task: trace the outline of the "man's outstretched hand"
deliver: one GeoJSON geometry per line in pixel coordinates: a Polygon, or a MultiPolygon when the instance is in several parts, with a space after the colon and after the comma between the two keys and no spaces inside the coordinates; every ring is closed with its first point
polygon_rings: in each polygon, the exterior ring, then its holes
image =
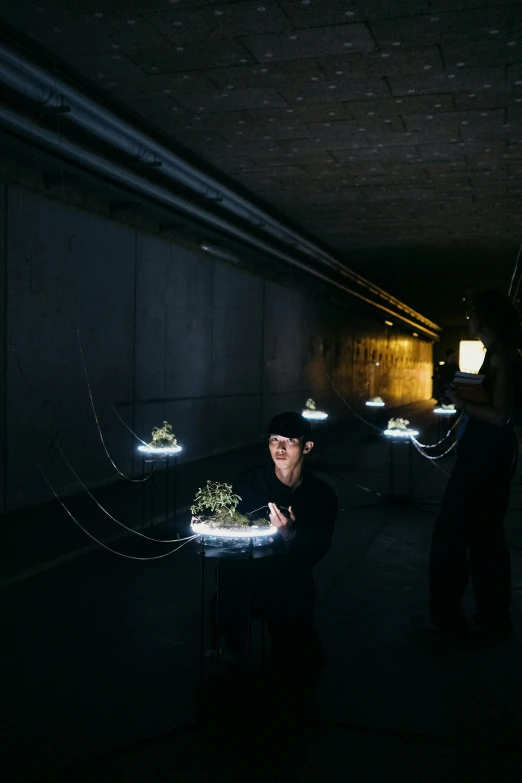
{"type": "Polygon", "coordinates": [[[278,533],[282,537],[284,541],[290,541],[295,535],[295,529],[293,529],[293,524],[295,521],[295,517],[291,507],[288,510],[290,516],[289,518],[284,515],[274,503],[269,503],[268,505],[270,512],[270,521],[273,526],[277,528],[278,533]]]}

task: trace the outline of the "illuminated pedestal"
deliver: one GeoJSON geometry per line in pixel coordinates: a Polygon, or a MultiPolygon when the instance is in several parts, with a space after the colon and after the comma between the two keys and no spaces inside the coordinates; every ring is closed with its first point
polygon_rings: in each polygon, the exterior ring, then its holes
{"type": "Polygon", "coordinates": [[[303,417],[310,421],[324,421],[328,418],[328,414],[326,412],[314,410],[305,409],[301,412],[303,417]]]}
{"type": "MultiPolygon", "coordinates": [[[[273,555],[271,538],[278,532],[275,527],[238,529],[220,529],[205,528],[205,523],[193,521],[191,526],[193,532],[198,534],[196,547],[201,559],[200,651],[200,665],[201,683],[204,684],[206,672],[205,663],[214,663],[214,676],[219,678],[224,662],[221,649],[221,638],[225,631],[220,605],[222,601],[220,578],[220,565],[223,560],[245,561],[241,574],[243,583],[234,585],[234,595],[244,611],[243,621],[238,624],[238,632],[246,632],[246,654],[242,663],[250,672],[252,668],[252,610],[251,606],[253,573],[253,561],[273,555]],[[208,579],[208,560],[213,561],[213,581],[214,595],[210,605],[210,613],[214,620],[209,646],[206,632],[208,611],[206,590],[208,579]]],[[[261,628],[258,657],[264,670],[265,654],[265,624],[263,619],[261,628]]],[[[225,602],[231,596],[225,594],[225,602]]]]}
{"type": "Polygon", "coordinates": [[[322,443],[322,434],[324,425],[329,415],[323,411],[313,410],[305,408],[301,411],[301,415],[312,424],[312,438],[316,444],[316,456],[318,449],[322,443]]]}
{"type": "Polygon", "coordinates": [[[420,433],[414,430],[404,430],[388,429],[383,433],[389,442],[389,501],[393,503],[410,503],[412,496],[413,453],[414,447],[410,436],[416,436],[420,433]],[[397,473],[400,466],[399,459],[406,454],[407,464],[407,474],[406,487],[403,492],[397,491],[397,473]]]}
{"type": "Polygon", "coordinates": [[[147,520],[147,504],[149,508],[149,526],[154,525],[154,490],[155,468],[158,464],[164,467],[165,479],[165,509],[164,514],[165,528],[169,531],[169,520],[176,522],[177,510],[177,457],[182,450],[182,446],[157,448],[142,445],[137,448],[143,457],[142,470],[142,479],[149,475],[149,480],[142,483],[142,527],[145,527],[147,520]],[[172,471],[172,487],[171,484],[171,469],[172,471]],[[148,505],[146,496],[148,491],[148,505]]]}
{"type": "Polygon", "coordinates": [[[217,529],[198,521],[193,520],[191,526],[193,533],[198,535],[197,544],[205,557],[245,559],[251,558],[256,559],[272,553],[270,540],[277,533],[277,529],[271,526],[263,527],[253,526],[245,529],[237,528],[225,528],[217,529]]]}

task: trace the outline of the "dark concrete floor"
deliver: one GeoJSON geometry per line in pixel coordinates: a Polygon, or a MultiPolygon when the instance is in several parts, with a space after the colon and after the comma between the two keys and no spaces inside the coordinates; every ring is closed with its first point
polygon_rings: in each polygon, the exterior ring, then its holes
{"type": "MultiPolygon", "coordinates": [[[[431,529],[446,480],[445,474],[417,456],[414,467],[414,502],[409,505],[381,504],[378,494],[387,492],[387,444],[370,438],[362,425],[343,429],[342,439],[325,435],[313,468],[334,486],[342,502],[333,549],[316,570],[318,589],[317,619],[329,660],[313,700],[298,716],[275,710],[248,717],[248,733],[223,711],[224,720],[211,731],[189,725],[183,732],[160,733],[195,719],[199,658],[199,562],[190,545],[168,558],[147,562],[130,561],[96,550],[34,573],[20,569],[0,592],[5,643],[2,648],[4,768],[11,768],[9,780],[36,780],[61,771],[56,779],[67,781],[113,780],[144,781],[173,779],[184,781],[297,781],[347,779],[351,781],[520,781],[522,777],[522,630],[503,642],[480,639],[461,641],[413,630],[412,616],[426,609],[427,593],[426,577],[431,529]]],[[[522,627],[522,482],[516,481],[507,524],[513,558],[515,624],[522,627]]],[[[220,459],[209,477],[232,476],[242,464],[259,461],[259,450],[252,449],[220,459]]],[[[423,405],[414,410],[425,440],[430,438],[431,419],[423,405]]],[[[126,539],[117,545],[132,554],[157,553],[126,539]]],[[[451,456],[441,462],[445,471],[451,470],[451,456]]],[[[46,529],[53,531],[54,516],[46,518],[46,529]]],[[[31,552],[27,565],[35,567],[35,555],[31,552]]],[[[269,679],[264,690],[271,693],[275,687],[269,679]]]]}

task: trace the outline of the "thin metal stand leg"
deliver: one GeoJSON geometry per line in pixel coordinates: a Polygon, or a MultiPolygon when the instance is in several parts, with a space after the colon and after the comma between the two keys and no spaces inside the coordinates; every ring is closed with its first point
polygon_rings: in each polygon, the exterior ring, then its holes
{"type": "Polygon", "coordinates": [[[252,581],[253,546],[253,542],[250,538],[249,545],[248,574],[247,613],[247,655],[248,667],[251,668],[251,603],[252,581]]]}
{"type": "Polygon", "coordinates": [[[220,629],[219,606],[219,559],[216,560],[215,571],[216,599],[216,633],[217,637],[216,650],[216,677],[219,677],[220,663],[220,629]]]}
{"type": "MultiPolygon", "coordinates": [[[[173,459],[173,526],[176,531],[177,529],[177,456],[174,456],[173,459]]],[[[177,533],[177,537],[179,538],[179,533],[177,533]]]]}
{"type": "Polygon", "coordinates": [[[413,470],[413,444],[410,438],[408,445],[408,500],[412,500],[412,492],[413,470]]]}
{"type": "Polygon", "coordinates": [[[201,546],[201,596],[200,619],[200,680],[203,681],[204,671],[205,639],[205,547],[202,539],[201,546]]]}
{"type": "Polygon", "coordinates": [[[393,442],[394,441],[390,440],[389,447],[389,496],[392,500],[394,496],[394,463],[393,442]]]}
{"type": "Polygon", "coordinates": [[[142,522],[141,526],[143,531],[145,525],[146,511],[145,513],[146,493],[147,489],[145,480],[146,472],[146,461],[143,457],[142,466],[142,472],[141,495],[141,512],[142,522]]]}
{"type": "Polygon", "coordinates": [[[165,481],[165,527],[167,534],[169,530],[169,455],[166,456],[165,481]]]}
{"type": "Polygon", "coordinates": [[[150,516],[149,527],[153,527],[154,511],[154,470],[155,464],[152,460],[150,464],[151,466],[150,491],[150,516]]]}

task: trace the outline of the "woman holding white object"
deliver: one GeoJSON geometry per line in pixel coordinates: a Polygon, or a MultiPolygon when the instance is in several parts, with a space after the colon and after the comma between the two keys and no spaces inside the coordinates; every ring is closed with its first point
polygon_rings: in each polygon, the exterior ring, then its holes
{"type": "Polygon", "coordinates": [[[515,309],[507,296],[497,291],[485,291],[475,295],[466,314],[471,337],[482,341],[487,351],[480,374],[485,376],[483,386],[490,402],[484,403],[466,401],[457,390],[448,390],[448,397],[465,413],[466,421],[459,446],[459,455],[451,475],[433,533],[430,561],[430,612],[433,623],[443,630],[460,632],[469,627],[464,615],[461,603],[471,576],[477,611],[474,623],[488,633],[496,635],[510,634],[512,628],[510,615],[511,595],[511,564],[503,524],[509,501],[510,485],[516,469],[518,449],[515,426],[522,417],[522,359],[518,350],[522,345],[522,331],[520,321],[515,309]]]}

